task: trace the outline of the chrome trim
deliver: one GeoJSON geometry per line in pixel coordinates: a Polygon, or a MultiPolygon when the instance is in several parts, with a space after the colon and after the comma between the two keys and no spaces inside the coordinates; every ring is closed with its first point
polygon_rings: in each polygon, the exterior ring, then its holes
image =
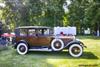
{"type": "Polygon", "coordinates": [[[29,49],[29,51],[52,51],[52,49],[44,48],[40,49],[29,49]]]}

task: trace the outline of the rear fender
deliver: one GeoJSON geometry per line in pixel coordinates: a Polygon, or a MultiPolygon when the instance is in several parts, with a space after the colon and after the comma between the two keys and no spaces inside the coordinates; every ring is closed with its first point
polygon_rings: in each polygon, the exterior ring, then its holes
{"type": "Polygon", "coordinates": [[[16,49],[19,43],[23,43],[27,44],[28,47],[28,45],[26,41],[25,40],[21,40],[15,44],[14,48],[16,49]]]}

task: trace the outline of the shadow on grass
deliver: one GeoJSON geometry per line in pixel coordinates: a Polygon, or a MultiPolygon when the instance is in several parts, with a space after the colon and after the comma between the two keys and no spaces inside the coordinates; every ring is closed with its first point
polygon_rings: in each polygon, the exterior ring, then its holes
{"type": "Polygon", "coordinates": [[[37,56],[41,56],[41,58],[45,58],[54,59],[93,59],[91,60],[96,59],[100,59],[92,53],[90,52],[84,52],[82,56],[77,58],[75,58],[69,55],[69,53],[65,51],[61,52],[45,52],[33,51],[34,52],[30,52],[26,55],[31,55],[35,56],[33,55],[37,56]]]}

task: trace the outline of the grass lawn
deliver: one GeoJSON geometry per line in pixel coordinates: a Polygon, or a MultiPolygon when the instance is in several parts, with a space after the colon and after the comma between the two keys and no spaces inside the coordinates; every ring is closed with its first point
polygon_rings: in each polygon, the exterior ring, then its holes
{"type": "Polygon", "coordinates": [[[78,36],[77,38],[81,39],[81,41],[88,47],[84,49],[84,53],[81,57],[77,58],[74,58],[69,55],[68,52],[64,51],[65,52],[40,52],[35,51],[33,52],[29,52],[28,54],[21,56],[23,55],[19,55],[17,54],[15,49],[14,49],[10,46],[9,45],[8,49],[2,50],[0,50],[0,67],[100,67],[100,39],[99,37],[85,36],[78,36]]]}

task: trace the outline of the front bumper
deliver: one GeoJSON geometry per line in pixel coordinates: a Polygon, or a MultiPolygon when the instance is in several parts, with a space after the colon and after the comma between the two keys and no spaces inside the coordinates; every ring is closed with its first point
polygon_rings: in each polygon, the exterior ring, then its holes
{"type": "Polygon", "coordinates": [[[79,40],[81,39],[76,39],[76,43],[77,42],[83,47],[87,48],[87,46],[85,46],[85,44],[81,41],[79,40]]]}

